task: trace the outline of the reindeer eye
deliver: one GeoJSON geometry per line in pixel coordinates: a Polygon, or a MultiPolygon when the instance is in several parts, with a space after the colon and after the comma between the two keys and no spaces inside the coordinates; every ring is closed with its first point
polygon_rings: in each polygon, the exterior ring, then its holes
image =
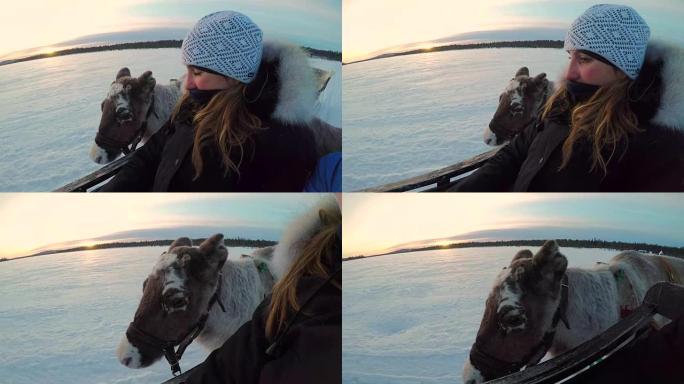
{"type": "Polygon", "coordinates": [[[174,308],[178,308],[184,306],[186,302],[185,299],[179,298],[171,300],[170,305],[170,307],[174,308]]]}
{"type": "Polygon", "coordinates": [[[188,305],[189,301],[187,297],[179,296],[175,296],[173,297],[169,297],[164,300],[164,307],[167,312],[173,312],[179,310],[183,310],[188,305]]]}
{"type": "Polygon", "coordinates": [[[509,315],[511,316],[506,316],[502,319],[502,323],[508,327],[513,328],[513,327],[517,327],[523,324],[524,322],[524,317],[521,315],[509,315]]]}

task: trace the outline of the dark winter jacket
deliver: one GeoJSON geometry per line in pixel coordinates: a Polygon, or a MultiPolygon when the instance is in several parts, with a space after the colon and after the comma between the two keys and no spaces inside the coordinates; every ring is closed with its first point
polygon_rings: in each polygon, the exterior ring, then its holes
{"type": "MultiPolygon", "coordinates": [[[[300,192],[313,172],[318,158],[315,139],[308,125],[313,120],[313,108],[317,93],[313,71],[308,64],[306,55],[298,48],[268,42],[264,47],[261,66],[256,79],[249,84],[245,95],[250,111],[261,118],[264,129],[258,131],[244,147],[244,154],[238,173],[226,170],[217,145],[209,145],[202,150],[204,166],[201,176],[196,179],[191,157],[193,148],[194,130],[192,123],[191,105],[183,109],[173,123],[167,122],[131,159],[122,169],[101,191],[243,191],[300,192]]],[[[233,162],[238,163],[239,151],[233,150],[233,162]]]]}
{"type": "Polygon", "coordinates": [[[597,169],[591,170],[592,148],[588,140],[581,140],[574,145],[572,157],[566,167],[560,169],[562,157],[562,146],[570,131],[568,115],[556,115],[530,125],[476,172],[459,182],[452,190],[457,191],[553,191],[562,192],[585,191],[684,191],[684,75],[684,49],[660,44],[651,44],[647,53],[647,58],[640,75],[630,92],[632,110],[636,113],[642,132],[629,136],[628,140],[619,145],[607,167],[607,175],[597,169]]]}
{"type": "Polygon", "coordinates": [[[298,313],[291,313],[288,317],[289,325],[272,340],[268,340],[265,335],[265,323],[271,296],[266,298],[256,310],[251,321],[245,324],[218,349],[212,352],[204,362],[193,370],[186,384],[250,384],[291,383],[295,384],[320,383],[332,384],[341,383],[341,311],[342,297],[340,288],[342,283],[341,264],[341,232],[339,232],[333,249],[325,255],[323,263],[330,275],[326,278],[306,276],[297,283],[297,300],[301,307],[298,313]]]}

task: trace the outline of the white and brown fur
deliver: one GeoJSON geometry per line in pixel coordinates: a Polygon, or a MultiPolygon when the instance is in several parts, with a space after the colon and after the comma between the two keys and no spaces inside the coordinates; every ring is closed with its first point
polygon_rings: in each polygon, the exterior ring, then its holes
{"type": "MultiPolygon", "coordinates": [[[[213,350],[221,346],[239,327],[250,319],[254,311],[265,295],[269,294],[274,284],[287,273],[308,240],[323,227],[319,214],[320,209],[336,208],[337,202],[330,196],[320,200],[315,206],[288,224],[277,245],[255,250],[251,255],[240,257],[236,260],[228,259],[222,235],[216,234],[205,241],[198,247],[192,247],[189,238],[179,238],[160,257],[144,284],[143,294],[134,318],[136,326],[158,338],[177,339],[195,324],[207,306],[215,290],[220,270],[223,279],[219,298],[226,308],[224,313],[218,305],[211,307],[205,328],[196,340],[208,350],[213,350]],[[187,304],[170,313],[164,313],[161,304],[162,300],[177,301],[187,304]],[[259,271],[256,265],[265,261],[269,270],[268,277],[263,271],[259,271]]],[[[154,350],[124,335],[117,350],[118,361],[131,368],[142,368],[150,365],[161,357],[161,351],[154,350]]]]}
{"type": "Polygon", "coordinates": [[[543,72],[533,77],[529,75],[528,67],[521,67],[510,81],[500,96],[499,104],[495,113],[484,133],[484,143],[493,146],[503,144],[511,139],[531,122],[537,119],[540,108],[554,90],[554,83],[548,80],[543,72]]]}
{"type": "MultiPolygon", "coordinates": [[[[210,351],[219,347],[243,324],[249,320],[257,306],[271,290],[274,282],[272,278],[266,277],[259,271],[253,258],[249,257],[235,259],[227,259],[228,253],[223,243],[223,235],[217,234],[206,240],[198,247],[193,247],[188,238],[179,238],[160,257],[144,284],[143,294],[133,321],[138,328],[160,339],[173,340],[180,338],[193,327],[207,308],[210,299],[216,290],[219,276],[222,280],[218,297],[225,308],[225,312],[216,304],[212,306],[205,327],[195,340],[210,351]],[[161,302],[179,303],[179,305],[167,304],[167,312],[162,307],[161,302]]],[[[142,368],[150,365],[162,357],[161,351],[151,348],[138,340],[131,340],[125,335],[116,351],[120,362],[130,368],[142,368]]],[[[271,263],[262,258],[262,262],[271,263]]]]}
{"type": "MultiPolygon", "coordinates": [[[[135,125],[135,132],[147,121],[147,125],[140,144],[148,140],[169,118],[182,92],[185,75],[181,76],[180,80],[172,79],[168,85],[158,84],[150,71],[146,71],[139,77],[131,77],[129,69],[124,67],[119,70],[114,81],[111,85],[107,95],[102,104],[102,114],[98,130],[103,133],[114,132],[121,129],[116,115],[122,111],[130,113],[130,124],[135,125]],[[154,110],[148,114],[151,105],[154,110]]],[[[103,148],[94,142],[90,151],[90,159],[99,164],[105,164],[114,160],[122,154],[121,149],[103,148]]]]}
{"type": "Polygon", "coordinates": [[[661,72],[664,86],[660,98],[660,104],[656,113],[652,120],[655,124],[670,128],[684,132],[684,48],[676,45],[661,41],[656,41],[649,44],[646,55],[646,60],[651,62],[658,61],[662,61],[663,65],[661,72]]]}
{"type": "MultiPolygon", "coordinates": [[[[606,264],[602,263],[591,269],[567,268],[567,258],[561,254],[555,241],[547,241],[535,256],[528,250],[520,251],[497,278],[487,300],[485,311],[477,336],[477,347],[502,360],[513,362],[521,360],[541,339],[546,331],[550,329],[553,316],[560,303],[560,282],[564,273],[568,278],[568,297],[566,315],[570,329],[560,321],[556,328],[556,333],[548,354],[554,356],[573,348],[599,334],[621,319],[621,315],[637,307],[642,301],[649,287],[660,281],[684,282],[684,260],[665,256],[647,255],[632,251],[621,252],[606,264]],[[516,317],[515,327],[508,327],[508,319],[516,317]]],[[[483,374],[467,359],[463,369],[463,383],[472,384],[494,379],[483,374]]]]}

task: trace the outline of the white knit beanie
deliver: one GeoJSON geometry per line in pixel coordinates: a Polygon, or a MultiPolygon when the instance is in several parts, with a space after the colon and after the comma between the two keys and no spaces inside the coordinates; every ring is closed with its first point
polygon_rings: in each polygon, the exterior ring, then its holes
{"type": "Polygon", "coordinates": [[[584,50],[592,52],[601,56],[620,69],[631,79],[635,79],[638,75],[643,63],[650,33],[650,29],[642,17],[632,8],[627,6],[606,4],[599,4],[591,7],[573,22],[566,35],[564,46],[565,51],[578,50],[584,50]]]}
{"type": "Polygon", "coordinates": [[[262,30],[246,16],[240,13],[232,11],[223,11],[210,14],[200,19],[195,25],[184,40],[181,47],[184,64],[204,68],[235,79],[244,83],[250,83],[255,77],[261,61],[262,51],[262,30]]]}

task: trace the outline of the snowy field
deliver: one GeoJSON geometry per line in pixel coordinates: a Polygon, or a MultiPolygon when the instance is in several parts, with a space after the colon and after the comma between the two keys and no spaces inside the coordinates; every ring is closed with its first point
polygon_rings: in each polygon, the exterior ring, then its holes
{"type": "MultiPolygon", "coordinates": [[[[171,377],[171,371],[165,359],[148,368],[136,370],[126,368],[118,362],[115,354],[116,348],[134,314],[142,294],[142,282],[151,271],[158,257],[167,247],[142,247],[76,252],[36,257],[0,263],[0,357],[0,382],[11,384],[70,383],[110,383],[114,384],[161,383],[171,377]]],[[[186,370],[201,362],[209,354],[193,342],[183,356],[181,367],[186,370]]],[[[229,248],[230,258],[253,251],[247,248],[229,248]]]]}
{"type": "Polygon", "coordinates": [[[540,49],[500,48],[451,51],[402,56],[347,65],[343,67],[343,134],[344,158],[343,191],[352,191],[396,181],[447,166],[491,149],[483,143],[483,132],[497,108],[499,95],[520,67],[527,66],[532,76],[545,71],[550,80],[557,80],[567,63],[567,53],[560,49],[540,49]]]}
{"type": "MultiPolygon", "coordinates": [[[[98,128],[100,117],[100,105],[119,69],[124,66],[129,67],[133,76],[138,76],[146,70],[152,70],[158,84],[168,84],[170,78],[178,78],[185,72],[179,49],[146,49],[97,52],[56,57],[0,66],[0,173],[0,191],[46,191],[55,189],[98,169],[99,165],[91,161],[88,154],[98,128]]],[[[334,71],[337,75],[327,84],[331,88],[322,95],[325,104],[318,108],[320,117],[340,127],[341,118],[340,102],[341,98],[341,63],[318,59],[311,59],[312,66],[334,71]]]]}
{"type": "MultiPolygon", "coordinates": [[[[418,252],[347,261],[343,263],[344,288],[343,295],[343,384],[405,384],[412,383],[447,384],[461,383],[461,371],[479,327],[486,299],[496,276],[509,263],[520,247],[487,247],[418,252]]],[[[616,250],[561,248],[561,252],[568,258],[570,267],[590,268],[598,261],[606,261],[620,252],[616,250]]],[[[529,247],[534,253],[539,247],[529,247]]]]}

